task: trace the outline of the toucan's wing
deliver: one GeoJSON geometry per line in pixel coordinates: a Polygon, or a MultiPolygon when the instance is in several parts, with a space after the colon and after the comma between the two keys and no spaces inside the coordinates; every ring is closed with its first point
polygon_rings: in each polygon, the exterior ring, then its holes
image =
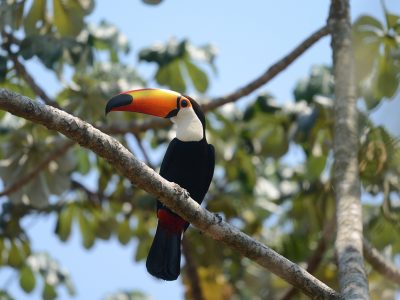
{"type": "Polygon", "coordinates": [[[207,173],[204,186],[205,189],[204,194],[206,194],[208,190],[211,183],[212,178],[213,178],[215,163],[215,150],[213,146],[214,145],[208,144],[208,150],[207,169],[207,173]]]}
{"type": "Polygon", "coordinates": [[[174,138],[170,143],[168,147],[160,167],[160,175],[165,178],[165,177],[168,173],[168,171],[172,164],[172,160],[174,150],[176,146],[176,141],[174,138]]]}
{"type": "MultiPolygon", "coordinates": [[[[176,146],[176,141],[177,140],[173,139],[168,146],[168,147],[160,167],[160,175],[165,178],[167,176],[168,172],[168,171],[173,165],[173,156],[174,150],[176,146]]],[[[157,210],[161,208],[165,208],[165,207],[161,202],[157,200],[157,210]]]]}

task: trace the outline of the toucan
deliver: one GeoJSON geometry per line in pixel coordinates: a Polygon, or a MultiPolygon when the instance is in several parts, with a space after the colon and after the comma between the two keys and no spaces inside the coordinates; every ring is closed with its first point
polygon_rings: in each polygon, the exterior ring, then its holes
{"type": "MultiPolygon", "coordinates": [[[[139,89],[124,92],[113,97],[109,100],[105,108],[106,114],[112,111],[122,111],[137,112],[170,119],[176,126],[176,137],[170,142],[160,168],[160,175],[170,182],[176,183],[188,191],[191,197],[200,204],[203,200],[209,188],[214,173],[215,157],[214,147],[206,141],[206,120],[199,104],[192,98],[173,91],[160,89],[139,89]]],[[[157,278],[169,281],[176,280],[180,274],[181,242],[182,236],[190,224],[157,200],[157,214],[158,222],[154,239],[148,254],[146,262],[146,267],[149,273],[157,278]]]]}

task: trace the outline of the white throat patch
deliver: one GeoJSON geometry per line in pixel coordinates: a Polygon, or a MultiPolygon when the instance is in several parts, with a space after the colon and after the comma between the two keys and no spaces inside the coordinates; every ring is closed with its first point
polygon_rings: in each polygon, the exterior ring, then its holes
{"type": "Polygon", "coordinates": [[[194,141],[200,141],[203,137],[203,126],[201,122],[192,108],[188,108],[186,109],[184,108],[179,110],[178,114],[174,117],[171,118],[171,121],[176,124],[177,128],[176,133],[176,137],[180,140],[185,142],[194,141]]]}

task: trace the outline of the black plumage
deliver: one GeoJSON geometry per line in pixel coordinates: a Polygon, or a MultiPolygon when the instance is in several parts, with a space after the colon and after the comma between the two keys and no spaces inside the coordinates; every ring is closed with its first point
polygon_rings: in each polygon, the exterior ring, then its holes
{"type": "MultiPolygon", "coordinates": [[[[206,120],[200,106],[191,98],[173,91],[146,88],[124,92],[111,98],[108,102],[105,109],[106,114],[112,111],[126,111],[143,113],[159,117],[170,118],[177,126],[176,138],[172,140],[169,145],[162,163],[160,173],[167,180],[176,183],[188,191],[191,197],[200,204],[203,200],[207,192],[213,176],[215,160],[214,148],[206,141],[206,120]]],[[[176,280],[180,273],[181,241],[183,232],[189,227],[188,223],[157,200],[157,212],[158,222],[155,236],[147,258],[146,265],[148,272],[158,278],[166,280],[176,280]]]]}
{"type": "MultiPolygon", "coordinates": [[[[203,200],[207,192],[213,176],[215,161],[214,147],[207,143],[205,136],[205,119],[197,103],[190,99],[193,108],[203,126],[203,138],[199,141],[193,141],[185,142],[176,138],[172,140],[168,147],[160,169],[160,175],[169,181],[176,183],[187,190],[192,198],[200,204],[203,200]]],[[[146,266],[149,273],[158,278],[166,280],[176,280],[180,273],[181,242],[182,234],[187,228],[189,224],[162,204],[161,202],[157,201],[157,215],[159,219],[155,236],[146,262],[146,266]]]]}

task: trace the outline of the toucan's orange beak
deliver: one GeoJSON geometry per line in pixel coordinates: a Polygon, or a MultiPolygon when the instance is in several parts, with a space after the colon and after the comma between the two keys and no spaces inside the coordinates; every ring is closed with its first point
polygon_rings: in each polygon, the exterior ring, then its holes
{"type": "Polygon", "coordinates": [[[172,91],[159,89],[140,89],[138,90],[134,90],[122,93],[110,99],[107,103],[105,110],[106,114],[112,111],[124,111],[137,112],[165,118],[169,118],[174,116],[177,114],[179,105],[180,94],[172,91]]]}

